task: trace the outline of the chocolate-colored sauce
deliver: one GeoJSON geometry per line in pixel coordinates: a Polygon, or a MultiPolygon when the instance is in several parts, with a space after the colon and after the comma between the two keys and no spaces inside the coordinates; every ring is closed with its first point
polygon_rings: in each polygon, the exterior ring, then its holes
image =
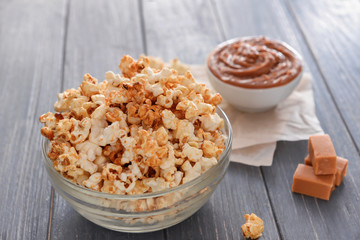
{"type": "Polygon", "coordinates": [[[298,56],[286,46],[280,42],[263,37],[251,37],[237,40],[228,44],[217,47],[209,55],[207,64],[211,72],[222,81],[229,84],[245,88],[269,88],[284,85],[296,78],[300,73],[302,69],[302,63],[298,56]]]}

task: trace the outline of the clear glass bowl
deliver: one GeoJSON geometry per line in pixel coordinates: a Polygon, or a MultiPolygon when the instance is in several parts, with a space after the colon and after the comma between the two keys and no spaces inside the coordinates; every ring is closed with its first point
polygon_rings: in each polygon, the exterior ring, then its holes
{"type": "Polygon", "coordinates": [[[229,158],[232,142],[232,132],[230,123],[227,117],[222,110],[218,108],[217,112],[220,117],[224,119],[224,127],[223,132],[226,137],[226,147],[217,164],[198,177],[186,183],[173,188],[158,192],[134,195],[120,195],[110,194],[94,191],[75,184],[65,178],[54,169],[52,160],[47,157],[47,153],[49,150],[49,142],[45,137],[42,142],[42,148],[44,163],[52,185],[59,194],[81,215],[92,222],[99,225],[112,230],[124,232],[148,232],[160,230],[176,224],[184,220],[192,215],[204,205],[210,197],[223,177],[229,164],[229,158]]]}

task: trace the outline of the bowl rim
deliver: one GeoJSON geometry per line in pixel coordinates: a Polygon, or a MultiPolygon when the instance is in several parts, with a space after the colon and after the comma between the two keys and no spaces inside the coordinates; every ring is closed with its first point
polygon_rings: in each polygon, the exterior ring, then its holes
{"type": "Polygon", "coordinates": [[[274,39],[274,38],[262,35],[252,35],[254,36],[250,36],[236,37],[222,42],[217,45],[211,50],[206,59],[206,66],[207,72],[210,72],[214,78],[218,81],[236,88],[244,89],[252,91],[261,90],[273,89],[277,89],[285,86],[295,81],[299,78],[301,79],[302,76],[304,71],[304,63],[303,58],[300,54],[300,53],[287,43],[281,40],[274,39]],[[223,46],[231,44],[240,40],[252,39],[253,38],[257,38],[259,37],[264,37],[270,40],[281,44],[294,54],[299,60],[301,64],[301,70],[295,78],[288,82],[282,85],[273,87],[265,88],[247,88],[239,86],[235,86],[220,80],[211,70],[209,67],[209,61],[210,57],[214,51],[218,49],[223,47],[223,46]]]}
{"type": "Polygon", "coordinates": [[[232,131],[231,124],[227,116],[223,110],[219,107],[217,107],[222,116],[221,116],[224,120],[225,126],[227,126],[227,140],[225,149],[221,155],[216,165],[213,166],[205,172],[199,176],[185,183],[172,188],[170,188],[152,193],[148,193],[129,195],[113,194],[96,191],[76,184],[67,179],[60,174],[53,166],[53,161],[48,158],[46,149],[49,142],[48,138],[43,137],[41,143],[43,159],[49,170],[53,172],[61,181],[69,187],[84,194],[89,195],[93,197],[98,197],[115,200],[119,199],[124,200],[133,200],[151,198],[163,196],[186,188],[198,184],[205,179],[213,174],[217,169],[221,167],[226,160],[225,156],[229,155],[231,150],[232,144],[232,131]]]}

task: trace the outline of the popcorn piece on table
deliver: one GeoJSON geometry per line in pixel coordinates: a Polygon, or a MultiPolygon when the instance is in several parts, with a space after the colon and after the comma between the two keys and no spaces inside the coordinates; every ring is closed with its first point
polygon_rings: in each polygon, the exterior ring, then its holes
{"type": "Polygon", "coordinates": [[[244,217],[246,219],[246,223],[241,226],[242,231],[245,238],[256,239],[262,236],[262,233],[264,229],[264,224],[262,220],[263,219],[261,219],[253,213],[249,214],[245,214],[244,217]]]}

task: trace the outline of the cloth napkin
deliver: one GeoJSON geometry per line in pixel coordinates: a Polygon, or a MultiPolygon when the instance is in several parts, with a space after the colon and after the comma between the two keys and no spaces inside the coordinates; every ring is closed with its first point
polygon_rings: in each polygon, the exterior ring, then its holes
{"type": "MultiPolygon", "coordinates": [[[[273,157],[276,147],[276,142],[281,140],[292,141],[308,139],[310,135],[324,134],[315,113],[315,107],[311,83],[312,79],[310,73],[305,73],[297,87],[288,98],[281,103],[275,108],[266,112],[260,113],[247,113],[239,111],[227,103],[225,98],[220,106],[224,111],[230,120],[233,131],[233,140],[232,151],[230,157],[231,161],[254,166],[272,166],[273,157]]],[[[205,84],[211,89],[216,92],[212,87],[208,79],[205,66],[199,65],[191,65],[190,70],[196,80],[205,84]]]]}

